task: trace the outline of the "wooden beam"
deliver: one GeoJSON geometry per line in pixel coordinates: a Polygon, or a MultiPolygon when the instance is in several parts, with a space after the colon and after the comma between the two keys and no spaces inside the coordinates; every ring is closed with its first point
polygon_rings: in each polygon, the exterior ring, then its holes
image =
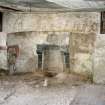
{"type": "Polygon", "coordinates": [[[19,12],[23,12],[20,10],[15,8],[3,6],[0,5],[0,10],[5,11],[14,11],[17,12],[15,11],[19,12]]]}

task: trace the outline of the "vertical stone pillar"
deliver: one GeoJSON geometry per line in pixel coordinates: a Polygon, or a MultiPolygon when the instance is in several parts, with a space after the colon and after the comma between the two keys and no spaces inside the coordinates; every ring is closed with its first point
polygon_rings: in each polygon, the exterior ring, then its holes
{"type": "Polygon", "coordinates": [[[45,57],[44,58],[44,54],[45,56],[44,51],[42,51],[42,71],[44,71],[44,59],[45,57]]]}
{"type": "Polygon", "coordinates": [[[70,59],[70,72],[73,71],[73,63],[74,53],[73,46],[73,42],[72,31],[69,36],[69,51],[70,57],[69,55],[70,59]]]}
{"type": "Polygon", "coordinates": [[[8,70],[6,69],[8,69],[7,64],[7,48],[6,44],[7,34],[2,32],[0,32],[0,69],[8,70]]]}
{"type": "Polygon", "coordinates": [[[94,71],[93,80],[96,84],[97,83],[105,84],[105,34],[101,35],[103,34],[99,35],[101,34],[97,35],[95,44],[94,59],[94,71]]]}

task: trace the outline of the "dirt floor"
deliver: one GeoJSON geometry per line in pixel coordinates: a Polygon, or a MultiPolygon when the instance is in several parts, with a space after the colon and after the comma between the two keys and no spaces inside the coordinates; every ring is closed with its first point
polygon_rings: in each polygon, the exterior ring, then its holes
{"type": "Polygon", "coordinates": [[[54,77],[47,77],[41,73],[30,73],[28,74],[20,74],[12,76],[1,76],[0,79],[0,105],[105,105],[105,86],[103,85],[98,85],[92,84],[84,77],[73,74],[65,74],[67,73],[57,75],[54,77]],[[44,86],[44,83],[47,78],[48,83],[47,86],[44,86]]]}

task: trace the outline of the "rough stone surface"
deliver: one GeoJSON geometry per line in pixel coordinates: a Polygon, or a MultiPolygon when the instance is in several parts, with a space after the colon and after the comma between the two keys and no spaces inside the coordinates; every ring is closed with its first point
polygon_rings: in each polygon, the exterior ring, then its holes
{"type": "Polygon", "coordinates": [[[75,56],[75,60],[74,64],[75,62],[73,70],[74,71],[77,73],[80,73],[81,75],[81,73],[89,75],[93,73],[92,70],[92,55],[91,54],[87,54],[77,53],[75,56]]]}
{"type": "Polygon", "coordinates": [[[89,12],[85,13],[83,12],[79,13],[57,13],[49,14],[45,13],[41,14],[40,13],[36,14],[30,13],[32,14],[28,14],[24,13],[25,14],[17,13],[4,13],[3,18],[3,31],[9,33],[17,32],[23,32],[22,35],[19,33],[18,34],[17,36],[14,35],[13,35],[8,39],[10,44],[19,44],[20,45],[20,49],[25,49],[22,52],[20,59],[17,64],[20,69],[26,67],[28,69],[25,71],[33,71],[29,69],[37,68],[35,64],[33,63],[38,61],[37,60],[36,53],[34,52],[36,48],[36,44],[39,43],[48,43],[62,45],[66,44],[68,42],[68,38],[67,38],[64,40],[56,41],[60,38],[62,39],[65,37],[64,36],[61,38],[60,34],[64,31],[73,33],[72,44],[72,46],[70,42],[70,44],[74,50],[72,50],[73,55],[70,57],[73,67],[73,71],[80,72],[78,73],[85,72],[92,72],[94,77],[94,81],[98,83],[105,83],[105,75],[104,64],[105,66],[104,57],[104,38],[105,40],[104,35],[99,35],[100,19],[100,13],[92,12],[91,13],[89,12]],[[55,37],[47,37],[47,42],[46,39],[46,32],[49,31],[52,33],[58,33],[58,36],[54,38],[55,37]],[[29,31],[41,31],[40,34],[36,32],[33,36],[36,35],[35,42],[29,37],[33,37],[31,36],[31,32],[29,34],[29,31]],[[27,35],[23,35],[25,31],[26,33],[27,31],[27,35]],[[25,60],[26,58],[30,59],[29,61],[25,60]],[[20,40],[20,41],[17,42],[16,38],[20,40]],[[27,64],[32,65],[29,67],[30,66],[27,67],[27,66],[27,64]],[[24,53],[26,53],[26,57],[24,57],[24,53]],[[26,44],[30,42],[32,44],[26,44]],[[26,36],[27,36],[27,38],[23,37],[26,36]],[[27,48],[29,49],[27,52],[27,48]],[[21,35],[19,36],[18,36],[19,34],[21,35]],[[41,37],[38,36],[42,35],[41,36],[41,37]],[[12,38],[13,40],[13,41],[11,40],[12,38]],[[95,47],[94,45],[95,42],[95,47]],[[24,63],[25,65],[22,64],[24,63]]]}
{"type": "Polygon", "coordinates": [[[58,72],[62,72],[63,70],[63,61],[64,61],[60,51],[59,52],[59,48],[58,50],[50,50],[49,53],[49,57],[47,62],[49,70],[54,71],[58,70],[56,71],[58,72]]]}
{"type": "MultiPolygon", "coordinates": [[[[76,60],[75,65],[78,61],[79,62],[81,63],[77,65],[73,68],[80,70],[79,71],[92,71],[91,62],[91,57],[92,57],[90,53],[93,46],[94,41],[93,37],[91,40],[91,36],[96,36],[90,33],[97,33],[97,24],[98,18],[97,20],[98,13],[94,12],[90,13],[86,12],[88,13],[81,12],[83,13],[59,13],[49,14],[45,13],[41,14],[33,14],[9,13],[4,13],[4,21],[3,30],[7,32],[15,32],[26,31],[24,32],[31,31],[46,31],[46,32],[41,32],[41,34],[46,34],[47,31],[52,31],[51,32],[51,35],[52,33],[57,34],[58,32],[58,36],[52,37],[52,35],[51,36],[47,38],[47,42],[43,39],[45,39],[45,36],[42,35],[41,37],[37,39],[38,38],[34,39],[40,42],[38,43],[47,43],[54,44],[63,45],[67,43],[69,39],[67,38],[64,40],[56,41],[65,37],[60,35],[61,34],[60,31],[62,32],[66,31],[67,32],[75,32],[78,34],[73,34],[73,48],[75,48],[76,49],[75,54],[76,54],[75,56],[71,56],[75,58],[76,55],[77,62],[76,60]],[[82,60],[85,60],[86,60],[85,67],[86,67],[86,70],[84,70],[84,67],[80,66],[85,64],[83,64],[82,64],[82,60]],[[79,53],[83,59],[80,61],[77,56],[78,54],[79,53]],[[81,33],[88,33],[90,34],[86,36],[85,34],[81,35],[81,33]],[[89,58],[89,60],[87,62],[88,56],[89,58]],[[86,63],[87,63],[89,64],[86,65],[86,63]],[[87,56],[84,55],[88,54],[87,55],[87,56]],[[55,33],[53,32],[56,31],[55,33]],[[93,44],[92,42],[93,40],[93,44]],[[83,57],[82,55],[83,53],[83,57]],[[90,40],[87,40],[88,39],[90,40]],[[83,51],[80,51],[81,50],[83,51]],[[87,54],[84,54],[85,53],[87,54]]],[[[13,40],[16,37],[12,38],[13,40]]],[[[29,41],[27,37],[28,43],[29,41]]],[[[30,45],[30,47],[32,46],[34,45],[30,45]]],[[[8,41],[11,43],[13,42],[8,41]]],[[[11,38],[9,39],[10,41],[11,39],[11,38]]],[[[26,66],[28,64],[27,62],[26,66]]],[[[20,65],[21,64],[17,65],[20,66],[20,65]]],[[[23,39],[22,41],[24,42],[23,39]]],[[[33,61],[35,62],[34,59],[33,61]]],[[[76,69],[75,71],[77,71],[76,69]]],[[[36,34],[35,35],[36,37],[36,34]]],[[[19,42],[18,43],[19,45],[19,42]]],[[[37,60],[37,57],[36,58],[37,60]]]]}
{"type": "Polygon", "coordinates": [[[96,48],[95,46],[94,59],[94,82],[99,83],[104,83],[105,85],[105,35],[98,35],[96,39],[96,45],[95,43],[96,48]]]}
{"type": "Polygon", "coordinates": [[[98,13],[94,12],[76,12],[78,13],[74,12],[76,13],[56,13],[50,14],[44,13],[42,14],[38,13],[40,14],[35,14],[31,13],[33,14],[23,13],[25,14],[19,13],[4,13],[3,20],[3,31],[8,33],[25,31],[61,31],[78,32],[82,32],[86,33],[91,32],[97,32],[97,19],[98,13]]]}
{"type": "Polygon", "coordinates": [[[105,34],[100,34],[100,21],[101,23],[100,19],[101,19],[99,14],[98,19],[98,28],[99,26],[98,31],[95,42],[95,46],[93,54],[93,62],[94,60],[93,64],[94,62],[93,67],[93,79],[95,83],[100,83],[105,84],[105,34]]]}
{"type": "MultiPolygon", "coordinates": [[[[7,69],[7,50],[5,49],[6,50],[2,50],[1,48],[0,53],[0,69],[8,70],[7,69]]],[[[5,47],[6,48],[6,43],[7,37],[6,33],[1,32],[0,35],[0,45],[1,47],[5,47]]]]}
{"type": "Polygon", "coordinates": [[[93,66],[92,68],[93,63],[92,52],[93,54],[95,39],[96,35],[93,33],[86,34],[78,33],[71,33],[70,38],[70,54],[71,52],[70,57],[71,63],[69,64],[73,67],[71,67],[71,71],[76,71],[74,72],[86,74],[89,75],[87,74],[92,74],[93,70],[92,72],[93,66]]]}
{"type": "MultiPolygon", "coordinates": [[[[21,71],[20,72],[24,71],[28,72],[35,71],[37,69],[38,61],[38,56],[36,51],[37,49],[37,45],[40,44],[50,44],[62,46],[62,45],[65,46],[69,45],[69,33],[67,32],[60,32],[56,33],[46,32],[22,32],[24,33],[20,33],[8,34],[8,40],[7,38],[8,45],[19,45],[20,51],[19,56],[16,63],[17,71],[21,71]],[[56,36],[53,40],[53,38],[49,40],[49,36],[50,38],[53,33],[56,36]]],[[[50,67],[54,67],[58,68],[63,66],[62,65],[60,66],[61,63],[58,61],[60,60],[56,61],[57,58],[61,60],[61,58],[57,56],[59,55],[56,51],[56,54],[51,54],[51,58],[49,62],[51,63],[52,64],[48,66],[50,67]],[[51,60],[55,60],[52,63],[51,62],[51,60]],[[53,57],[54,56],[56,57],[53,57]]],[[[62,69],[61,70],[62,72],[62,69]]]]}

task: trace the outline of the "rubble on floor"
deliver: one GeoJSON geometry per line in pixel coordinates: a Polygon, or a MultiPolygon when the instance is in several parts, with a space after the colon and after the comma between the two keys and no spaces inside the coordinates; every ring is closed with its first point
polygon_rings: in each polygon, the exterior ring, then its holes
{"type": "Polygon", "coordinates": [[[75,75],[73,74],[61,73],[53,77],[47,77],[42,73],[27,73],[23,74],[19,74],[11,76],[0,76],[0,105],[105,105],[105,98],[104,100],[105,94],[105,86],[101,85],[97,85],[91,84],[87,81],[85,77],[82,77],[75,74],[75,75]],[[47,87],[43,87],[43,85],[45,78],[49,79],[48,82],[49,83],[47,87]],[[54,78],[58,78],[64,82],[57,82],[57,79],[54,78]],[[51,82],[54,81],[56,82],[51,82]]]}

